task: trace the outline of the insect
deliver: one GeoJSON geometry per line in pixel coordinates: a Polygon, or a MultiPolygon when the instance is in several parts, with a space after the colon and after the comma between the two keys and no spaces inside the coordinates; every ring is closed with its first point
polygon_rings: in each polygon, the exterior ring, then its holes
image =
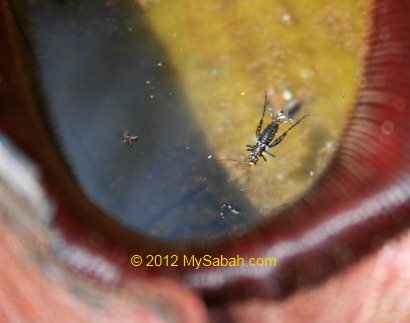
{"type": "Polygon", "coordinates": [[[126,132],[122,134],[121,138],[125,144],[126,144],[130,147],[138,140],[138,136],[134,136],[126,132]]]}
{"type": "Polygon", "coordinates": [[[251,151],[250,152],[247,158],[249,166],[256,165],[260,157],[267,161],[266,157],[264,156],[264,152],[272,157],[276,157],[267,150],[279,144],[285,137],[290,130],[295,127],[305,118],[310,115],[305,115],[291,126],[291,127],[275,139],[275,137],[279,129],[280,124],[290,121],[294,122],[291,118],[282,111],[280,111],[274,115],[271,123],[264,128],[262,132],[261,131],[267,106],[268,106],[268,101],[266,91],[265,94],[265,99],[262,116],[256,129],[256,143],[253,145],[247,145],[247,151],[251,151]]]}
{"type": "MultiPolygon", "coordinates": [[[[304,119],[310,115],[305,115],[300,119],[296,122],[288,129],[278,137],[275,139],[277,133],[281,124],[289,121],[294,122],[289,116],[282,111],[280,111],[274,115],[272,115],[272,122],[269,124],[262,130],[263,123],[266,111],[268,105],[268,101],[266,91],[265,93],[265,99],[262,116],[260,120],[256,129],[256,143],[253,145],[246,145],[248,151],[250,152],[246,159],[241,161],[232,159],[219,159],[222,160],[228,160],[242,162],[246,162],[250,166],[256,165],[261,157],[266,161],[265,153],[271,156],[271,157],[275,157],[275,155],[269,152],[268,149],[274,147],[280,143],[285,137],[289,131],[295,127],[304,119]]],[[[300,103],[296,102],[296,101],[289,105],[295,107],[290,107],[292,111],[300,108],[300,103]]]]}

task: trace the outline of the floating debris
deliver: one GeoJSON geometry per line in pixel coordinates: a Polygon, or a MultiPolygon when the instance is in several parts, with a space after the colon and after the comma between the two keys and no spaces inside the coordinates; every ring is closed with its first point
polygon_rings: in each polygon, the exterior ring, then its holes
{"type": "Polygon", "coordinates": [[[242,214],[241,213],[241,212],[232,207],[232,206],[229,202],[228,204],[224,204],[221,206],[221,210],[220,214],[223,218],[225,214],[225,211],[226,209],[234,215],[242,214]]]}
{"type": "Polygon", "coordinates": [[[138,136],[134,136],[126,132],[122,134],[121,138],[125,144],[126,144],[131,147],[132,147],[133,144],[138,140],[138,136]]]}

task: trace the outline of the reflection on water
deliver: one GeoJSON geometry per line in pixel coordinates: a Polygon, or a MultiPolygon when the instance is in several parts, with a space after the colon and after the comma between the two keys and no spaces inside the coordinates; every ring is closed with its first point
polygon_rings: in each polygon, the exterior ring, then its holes
{"type": "MultiPolygon", "coordinates": [[[[224,77],[231,74],[226,67],[235,63],[234,53],[226,54],[224,44],[211,48],[200,41],[211,37],[219,44],[217,32],[192,39],[198,29],[192,23],[192,30],[182,23],[177,31],[191,38],[191,45],[203,53],[187,48],[182,50],[178,41],[172,46],[163,39],[168,27],[151,22],[155,14],[147,15],[135,1],[127,1],[120,3],[94,1],[34,2],[32,16],[33,41],[38,57],[43,88],[47,96],[49,113],[57,139],[71,169],[87,196],[106,213],[128,227],[138,231],[173,240],[178,239],[213,238],[225,233],[237,231],[255,221],[260,214],[267,214],[274,208],[289,202],[305,190],[312,180],[313,173],[321,170],[332,149],[335,136],[321,121],[307,120],[293,131],[295,135],[278,153],[289,157],[269,161],[251,169],[214,161],[219,158],[239,158],[245,150],[245,144],[254,144],[254,133],[261,111],[264,89],[274,94],[269,84],[257,84],[258,94],[251,98],[247,91],[226,97],[224,93],[235,87],[231,79],[224,77]],[[123,142],[124,133],[139,137],[131,147],[123,142]],[[317,139],[310,143],[298,147],[298,139],[307,142],[311,136],[317,139]],[[292,180],[297,182],[297,189],[290,184],[292,180]],[[213,60],[213,54],[223,53],[213,60]]],[[[178,19],[175,15],[168,34],[169,38],[174,37],[176,25],[186,20],[187,14],[178,19]]],[[[254,75],[260,67],[249,65],[246,69],[254,75]]],[[[309,103],[305,105],[309,113],[320,113],[309,103]]],[[[307,97],[315,97],[312,101],[321,102],[309,87],[307,97]]],[[[347,103],[343,103],[341,117],[346,115],[347,103]]],[[[199,26],[201,31],[207,30],[208,26],[199,26]]],[[[291,94],[283,91],[285,98],[291,94]]]]}

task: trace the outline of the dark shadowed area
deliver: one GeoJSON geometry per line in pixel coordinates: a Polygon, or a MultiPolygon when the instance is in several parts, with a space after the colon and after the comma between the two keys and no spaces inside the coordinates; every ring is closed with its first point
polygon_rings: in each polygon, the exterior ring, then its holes
{"type": "Polygon", "coordinates": [[[206,145],[200,130],[190,115],[184,96],[178,85],[178,76],[167,59],[167,54],[147,27],[138,6],[131,1],[106,7],[103,2],[47,2],[34,2],[31,9],[34,48],[38,56],[42,85],[48,104],[48,113],[61,149],[72,171],[88,197],[105,212],[129,228],[168,239],[214,238],[229,231],[236,231],[251,221],[252,208],[245,197],[227,181],[227,176],[219,164],[207,158],[212,153],[206,145]],[[125,132],[138,136],[138,140],[131,148],[122,142],[121,135],[125,132]]]}

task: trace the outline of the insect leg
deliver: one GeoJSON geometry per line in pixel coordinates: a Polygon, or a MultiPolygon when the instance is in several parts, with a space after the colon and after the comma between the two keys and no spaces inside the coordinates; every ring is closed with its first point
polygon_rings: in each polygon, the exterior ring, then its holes
{"type": "Polygon", "coordinates": [[[277,157],[275,155],[266,150],[264,152],[271,156],[272,157],[277,157]]]}
{"type": "Polygon", "coordinates": [[[266,110],[266,108],[268,104],[267,92],[265,90],[265,99],[264,103],[262,116],[260,120],[256,130],[256,134],[257,138],[259,138],[261,131],[262,126],[264,117],[266,110]]]}
{"type": "Polygon", "coordinates": [[[284,133],[273,141],[268,147],[271,148],[277,145],[283,140],[287,133],[286,131],[285,133],[284,133]]]}
{"type": "Polygon", "coordinates": [[[281,142],[289,131],[296,126],[305,118],[310,115],[305,115],[295,123],[286,131],[280,136],[273,141],[268,147],[271,148],[275,146],[281,142]]]}
{"type": "Polygon", "coordinates": [[[263,161],[267,161],[266,157],[262,154],[260,156],[265,160],[263,161]]]}
{"type": "Polygon", "coordinates": [[[254,145],[246,145],[247,148],[248,146],[247,151],[252,151],[256,148],[255,147],[254,145]]]}

